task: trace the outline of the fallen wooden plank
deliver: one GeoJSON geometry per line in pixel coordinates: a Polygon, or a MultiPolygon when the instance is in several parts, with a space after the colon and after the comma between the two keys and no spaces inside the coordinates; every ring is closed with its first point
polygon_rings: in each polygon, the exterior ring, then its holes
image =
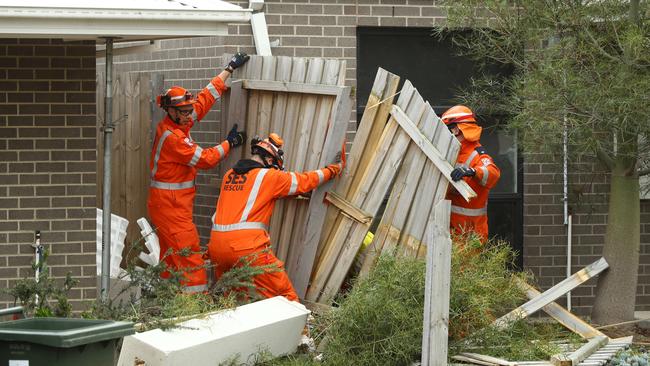
{"type": "Polygon", "coordinates": [[[633,337],[629,336],[627,337],[618,338],[614,339],[610,339],[608,344],[602,347],[595,353],[588,357],[584,360],[577,365],[579,366],[597,366],[604,365],[610,360],[622,349],[628,346],[632,343],[633,337]]]}
{"type": "MultiPolygon", "coordinates": [[[[604,334],[556,303],[552,302],[542,308],[545,312],[556,320],[565,327],[586,339],[592,338],[596,336],[603,336],[604,334]]],[[[531,300],[541,295],[541,293],[530,285],[519,278],[515,277],[515,282],[518,287],[526,293],[527,297],[531,300]]]]}
{"type": "Polygon", "coordinates": [[[506,328],[510,323],[524,318],[539,310],[548,304],[554,301],[561,296],[608,268],[608,262],[603,258],[600,259],[572,275],[572,276],[562,281],[543,293],[539,296],[531,300],[498,319],[493,322],[493,325],[499,328],[506,328]]]}
{"type": "Polygon", "coordinates": [[[454,356],[450,357],[455,360],[473,364],[484,366],[499,366],[498,364],[490,362],[483,361],[468,357],[459,355],[454,356]]]}
{"type": "Polygon", "coordinates": [[[451,207],[451,201],[441,200],[436,205],[434,211],[429,217],[429,236],[426,263],[424,322],[421,362],[423,366],[446,366],[447,361],[450,288],[450,280],[452,243],[449,230],[451,207]]]}
{"type": "Polygon", "coordinates": [[[609,339],[607,336],[596,336],[590,340],[584,345],[575,351],[569,354],[559,354],[551,356],[551,362],[556,366],[576,366],[595,352],[604,345],[608,343],[609,339]]]}
{"type": "Polygon", "coordinates": [[[339,92],[339,86],[335,85],[327,85],[311,83],[301,83],[281,81],[263,80],[244,80],[243,85],[245,89],[259,90],[279,92],[325,95],[337,96],[339,92]]]}
{"type": "Polygon", "coordinates": [[[481,354],[471,353],[466,352],[458,354],[461,356],[467,357],[483,361],[492,363],[497,365],[508,366],[515,366],[519,365],[515,362],[508,361],[503,359],[481,354]]]}

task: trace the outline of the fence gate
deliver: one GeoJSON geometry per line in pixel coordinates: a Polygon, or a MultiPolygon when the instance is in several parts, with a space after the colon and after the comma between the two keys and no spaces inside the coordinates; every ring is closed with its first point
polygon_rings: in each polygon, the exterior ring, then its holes
{"type": "MultiPolygon", "coordinates": [[[[149,184],[149,161],[156,118],[154,91],[162,89],[162,75],[154,75],[139,73],[114,73],[113,86],[113,116],[115,124],[112,141],[111,204],[112,213],[127,218],[129,222],[126,239],[126,254],[133,242],[141,239],[140,229],[136,223],[137,218],[148,216],[146,203],[149,184]]],[[[97,109],[97,191],[96,198],[98,207],[103,209],[103,159],[104,149],[103,142],[104,136],[102,130],[104,116],[105,74],[98,72],[96,97],[97,109]]]]}

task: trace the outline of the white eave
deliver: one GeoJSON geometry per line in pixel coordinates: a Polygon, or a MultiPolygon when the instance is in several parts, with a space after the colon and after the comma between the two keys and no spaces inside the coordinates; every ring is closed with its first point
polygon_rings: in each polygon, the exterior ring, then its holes
{"type": "Polygon", "coordinates": [[[95,39],[103,37],[119,37],[119,41],[172,38],[192,36],[214,36],[227,34],[227,24],[249,22],[252,11],[220,0],[57,0],[0,0],[0,38],[54,38],[77,39],[95,39]]]}

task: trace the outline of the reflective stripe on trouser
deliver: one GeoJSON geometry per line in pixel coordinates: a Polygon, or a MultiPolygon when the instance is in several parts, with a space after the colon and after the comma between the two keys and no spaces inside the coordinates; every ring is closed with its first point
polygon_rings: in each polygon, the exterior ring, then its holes
{"type": "Polygon", "coordinates": [[[486,242],[488,238],[488,220],[486,214],[471,216],[460,214],[454,211],[452,205],[452,211],[450,219],[450,227],[455,234],[460,235],[466,234],[469,232],[473,232],[479,235],[481,239],[481,242],[486,242]]]}
{"type": "MultiPolygon", "coordinates": [[[[159,239],[161,260],[164,260],[168,267],[176,271],[182,272],[183,276],[182,284],[184,292],[198,292],[207,290],[207,273],[204,267],[204,261],[200,252],[199,237],[196,228],[171,234],[161,226],[157,226],[157,232],[159,239]],[[189,248],[191,253],[187,256],[176,253],[185,248],[189,248]],[[167,253],[171,248],[171,254],[167,253]]],[[[162,277],[169,278],[170,274],[167,272],[162,274],[162,277]]]]}
{"type": "Polygon", "coordinates": [[[151,180],[150,187],[161,189],[174,190],[178,190],[190,188],[194,187],[194,180],[177,183],[172,183],[162,182],[154,180],[151,180]]]}
{"type": "Polygon", "coordinates": [[[253,256],[252,266],[264,266],[271,265],[277,268],[277,271],[268,271],[253,278],[253,281],[256,286],[258,291],[263,297],[268,298],[279,296],[283,296],[291,301],[299,301],[298,297],[284,268],[284,263],[275,257],[268,245],[250,249],[238,250],[234,249],[230,244],[224,241],[218,242],[211,240],[208,250],[211,262],[216,264],[215,269],[215,277],[218,279],[221,275],[237,265],[242,257],[253,256]]]}

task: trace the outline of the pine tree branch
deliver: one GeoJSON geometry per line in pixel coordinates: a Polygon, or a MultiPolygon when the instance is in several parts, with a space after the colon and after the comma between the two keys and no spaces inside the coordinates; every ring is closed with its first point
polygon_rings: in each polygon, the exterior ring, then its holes
{"type": "Polygon", "coordinates": [[[596,149],[596,154],[599,160],[604,164],[605,164],[607,168],[611,171],[614,167],[614,162],[612,158],[599,146],[597,146],[596,149]]]}

